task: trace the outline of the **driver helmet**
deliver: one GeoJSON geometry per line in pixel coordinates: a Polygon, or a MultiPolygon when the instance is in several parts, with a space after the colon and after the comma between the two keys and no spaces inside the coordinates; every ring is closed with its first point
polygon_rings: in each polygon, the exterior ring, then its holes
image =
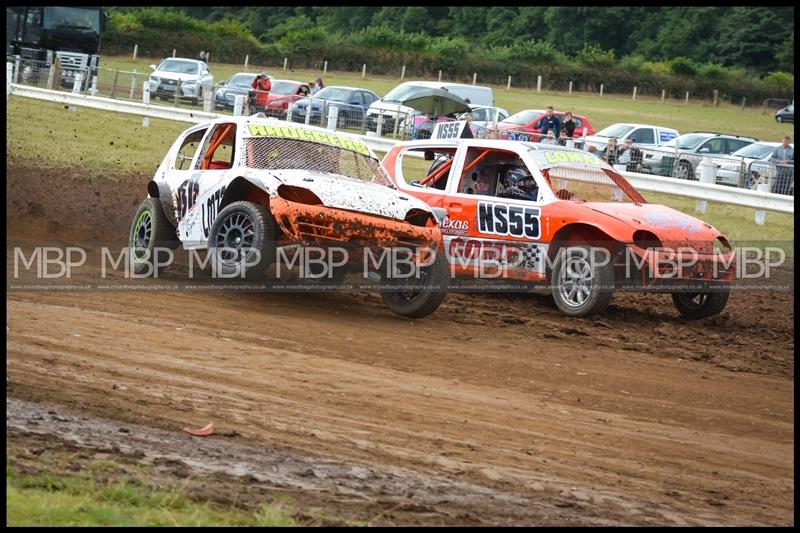
{"type": "Polygon", "coordinates": [[[538,187],[531,173],[524,167],[514,167],[507,172],[506,179],[509,188],[514,189],[518,189],[523,192],[526,199],[536,201],[538,196],[538,187]]]}

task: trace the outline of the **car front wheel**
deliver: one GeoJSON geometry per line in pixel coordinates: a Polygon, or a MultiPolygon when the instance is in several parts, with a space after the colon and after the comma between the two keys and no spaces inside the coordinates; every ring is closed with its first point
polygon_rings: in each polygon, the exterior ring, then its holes
{"type": "Polygon", "coordinates": [[[704,292],[692,293],[688,292],[674,293],[672,295],[673,302],[681,315],[686,319],[695,320],[706,318],[720,313],[726,305],[729,298],[729,287],[725,287],[709,292],[704,292]]]}
{"type": "Polygon", "coordinates": [[[780,123],[783,122],[783,117],[779,115],[776,116],[776,121],[780,123]]]}
{"type": "Polygon", "coordinates": [[[572,246],[558,251],[551,275],[552,295],[557,306],[562,312],[570,316],[581,317],[603,312],[611,300],[614,290],[614,277],[613,266],[605,255],[596,253],[599,249],[586,246],[572,246]]]}
{"type": "Polygon", "coordinates": [[[692,165],[687,161],[679,161],[676,167],[674,175],[675,178],[688,180],[693,179],[694,173],[692,165]]]}
{"type": "Polygon", "coordinates": [[[276,240],[278,233],[277,225],[268,210],[263,206],[245,201],[239,201],[232,203],[220,211],[213,224],[209,234],[208,246],[211,257],[212,273],[217,277],[255,279],[264,274],[268,266],[274,262],[276,254],[276,240]]]}

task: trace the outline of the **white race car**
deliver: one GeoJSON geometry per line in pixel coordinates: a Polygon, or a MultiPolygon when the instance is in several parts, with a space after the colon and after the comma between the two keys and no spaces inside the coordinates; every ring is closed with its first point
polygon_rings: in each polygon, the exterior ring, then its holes
{"type": "MultiPolygon", "coordinates": [[[[254,116],[250,117],[227,117],[189,127],[173,144],[147,186],[148,195],[133,218],[129,240],[131,265],[136,273],[156,271],[152,259],[162,247],[182,247],[188,250],[207,249],[215,255],[210,264],[215,275],[240,275],[249,279],[260,277],[275,260],[281,247],[313,246],[322,247],[353,245],[349,264],[336,266],[337,281],[358,265],[375,265],[362,259],[366,249],[406,246],[414,251],[414,266],[419,267],[417,287],[382,291],[385,303],[396,313],[417,319],[434,311],[444,299],[447,273],[445,261],[421,259],[437,255],[418,250],[437,250],[443,241],[433,210],[422,201],[398,191],[385,174],[372,150],[358,137],[254,116]]],[[[394,288],[389,274],[380,267],[364,274],[394,288]]]]}

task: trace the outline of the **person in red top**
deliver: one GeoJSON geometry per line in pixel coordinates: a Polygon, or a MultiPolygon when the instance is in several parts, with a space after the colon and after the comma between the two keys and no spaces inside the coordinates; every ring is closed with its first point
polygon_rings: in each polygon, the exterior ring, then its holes
{"type": "Polygon", "coordinates": [[[265,71],[262,71],[251,84],[251,88],[255,91],[251,91],[251,97],[254,101],[256,109],[262,111],[266,108],[268,100],[268,94],[271,89],[271,81],[265,71]]]}

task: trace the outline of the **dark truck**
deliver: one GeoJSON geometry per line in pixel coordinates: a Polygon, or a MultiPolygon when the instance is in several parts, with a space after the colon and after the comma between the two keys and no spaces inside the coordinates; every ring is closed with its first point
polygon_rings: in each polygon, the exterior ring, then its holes
{"type": "Polygon", "coordinates": [[[107,15],[101,7],[70,7],[34,6],[32,7],[7,7],[7,55],[20,56],[22,64],[21,80],[38,77],[39,72],[50,67],[57,58],[61,67],[58,79],[59,86],[72,88],[76,73],[83,72],[83,90],[90,85],[92,76],[96,75],[99,64],[100,34],[104,28],[107,20],[107,15]]]}

